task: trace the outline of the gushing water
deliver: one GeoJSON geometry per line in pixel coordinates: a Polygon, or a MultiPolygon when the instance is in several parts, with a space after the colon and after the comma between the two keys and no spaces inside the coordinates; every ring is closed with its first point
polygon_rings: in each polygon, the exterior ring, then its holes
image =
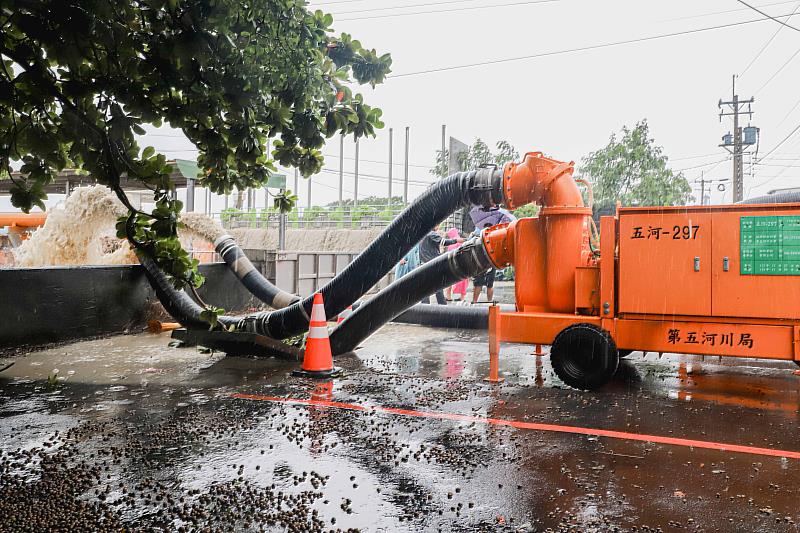
{"type": "Polygon", "coordinates": [[[126,213],[126,209],[107,187],[97,185],[77,188],[64,203],[49,211],[44,225],[36,231],[14,252],[16,267],[33,267],[63,265],[83,265],[87,264],[102,265],[135,263],[136,259],[127,243],[116,238],[115,229],[116,218],[126,213]]]}
{"type": "Polygon", "coordinates": [[[205,215],[198,213],[183,213],[180,220],[186,225],[186,229],[212,242],[227,232],[216,221],[205,215]]]}
{"type": "MultiPolygon", "coordinates": [[[[97,185],[76,188],[66,201],[49,211],[45,224],[33,233],[30,238],[14,251],[16,267],[30,267],[84,265],[110,265],[133,264],[138,262],[128,242],[116,237],[115,225],[118,217],[126,214],[127,210],[107,187],[97,185]]],[[[179,231],[179,239],[187,250],[208,248],[208,243],[225,232],[215,221],[203,215],[193,213],[184,215],[181,220],[187,227],[179,231]]]]}

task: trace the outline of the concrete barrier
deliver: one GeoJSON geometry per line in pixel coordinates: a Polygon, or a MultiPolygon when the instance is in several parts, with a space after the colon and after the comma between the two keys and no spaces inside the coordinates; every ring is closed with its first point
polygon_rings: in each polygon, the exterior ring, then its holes
{"type": "MultiPolygon", "coordinates": [[[[127,329],[143,326],[148,318],[163,311],[145,276],[143,268],[138,265],[110,266],[53,267],[0,270],[0,290],[3,318],[0,322],[0,350],[8,352],[16,348],[31,347],[123,332],[127,329]]],[[[206,277],[206,282],[198,291],[205,302],[232,311],[239,311],[256,305],[255,300],[224,264],[201,265],[200,270],[206,277]]]]}
{"type": "MultiPolygon", "coordinates": [[[[0,269],[0,309],[4,313],[0,325],[0,351],[5,352],[86,338],[119,333],[145,326],[148,319],[159,316],[163,311],[139,264],[117,266],[80,266],[0,269]]],[[[344,269],[358,254],[350,252],[281,252],[259,249],[244,251],[266,278],[283,290],[305,297],[312,294],[344,269]]],[[[261,305],[222,263],[200,265],[200,269],[207,281],[198,291],[205,302],[235,312],[261,305]]],[[[394,276],[390,272],[369,292],[376,292],[390,283],[394,276]]]]}

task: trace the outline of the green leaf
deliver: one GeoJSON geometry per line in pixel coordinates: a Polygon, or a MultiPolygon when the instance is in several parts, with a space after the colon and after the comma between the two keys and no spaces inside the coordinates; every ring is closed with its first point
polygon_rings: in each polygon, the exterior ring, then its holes
{"type": "MultiPolygon", "coordinates": [[[[383,126],[379,110],[367,106],[362,95],[352,96],[352,84],[380,84],[390,71],[391,57],[366,48],[347,33],[335,38],[330,30],[334,17],[321,11],[311,13],[303,2],[292,0],[273,2],[186,2],[179,0],[155,0],[143,2],[93,3],[85,10],[80,2],[24,2],[5,17],[0,42],[14,57],[3,52],[0,83],[0,169],[7,169],[10,160],[20,160],[23,177],[11,189],[12,204],[26,211],[44,206],[45,190],[59,170],[72,165],[125,198],[121,183],[153,191],[154,210],[117,220],[116,235],[130,239],[139,252],[153,258],[176,287],[197,286],[204,280],[176,237],[182,204],[170,198],[177,185],[165,157],[150,145],[141,150],[136,137],[165,124],[184,135],[196,150],[196,164],[202,171],[202,183],[218,194],[260,186],[276,168],[275,163],[298,168],[304,176],[316,173],[324,166],[321,150],[326,138],[341,133],[367,137],[383,126]]],[[[275,208],[283,212],[292,208],[297,198],[288,192],[276,199],[275,208]]]]}

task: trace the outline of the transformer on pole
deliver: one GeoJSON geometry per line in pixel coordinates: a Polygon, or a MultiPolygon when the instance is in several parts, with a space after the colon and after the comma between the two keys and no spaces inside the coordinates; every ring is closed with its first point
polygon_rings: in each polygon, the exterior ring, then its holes
{"type": "Polygon", "coordinates": [[[738,203],[744,199],[743,175],[743,154],[753,145],[758,145],[758,128],[749,125],[743,129],[740,125],[739,116],[744,115],[752,116],[751,104],[755,101],[753,97],[745,100],[740,99],[735,90],[735,81],[736,77],[734,74],[733,78],[732,101],[719,101],[718,106],[721,110],[725,105],[730,111],[720,111],[719,116],[721,122],[723,116],[733,116],[733,133],[723,135],[722,142],[719,146],[725,148],[733,157],[733,203],[738,203]],[[745,135],[743,140],[743,130],[745,135]]]}

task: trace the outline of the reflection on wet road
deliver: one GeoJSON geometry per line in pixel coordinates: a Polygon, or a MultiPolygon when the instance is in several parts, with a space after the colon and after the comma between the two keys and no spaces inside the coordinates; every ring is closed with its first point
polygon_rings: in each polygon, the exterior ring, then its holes
{"type": "Polygon", "coordinates": [[[290,377],[291,363],[233,358],[188,348],[169,348],[167,336],[146,334],[85,342],[20,356],[0,376],[0,531],[86,530],[193,531],[319,531],[357,529],[365,531],[603,531],[797,531],[798,459],[618,438],[523,428],[544,424],[800,452],[797,424],[800,388],[792,363],[635,353],[623,362],[615,382],[597,393],[582,393],[564,387],[554,376],[546,356],[536,357],[528,346],[503,346],[500,368],[507,380],[500,386],[482,382],[488,371],[485,335],[394,324],[381,330],[354,356],[337,359],[348,375],[329,383],[290,377]],[[252,400],[260,397],[296,398],[313,404],[252,400]],[[325,407],[326,402],[356,405],[358,410],[325,407]],[[399,409],[436,416],[396,416],[399,409]],[[483,422],[488,419],[518,422],[520,427],[483,422]]]}

